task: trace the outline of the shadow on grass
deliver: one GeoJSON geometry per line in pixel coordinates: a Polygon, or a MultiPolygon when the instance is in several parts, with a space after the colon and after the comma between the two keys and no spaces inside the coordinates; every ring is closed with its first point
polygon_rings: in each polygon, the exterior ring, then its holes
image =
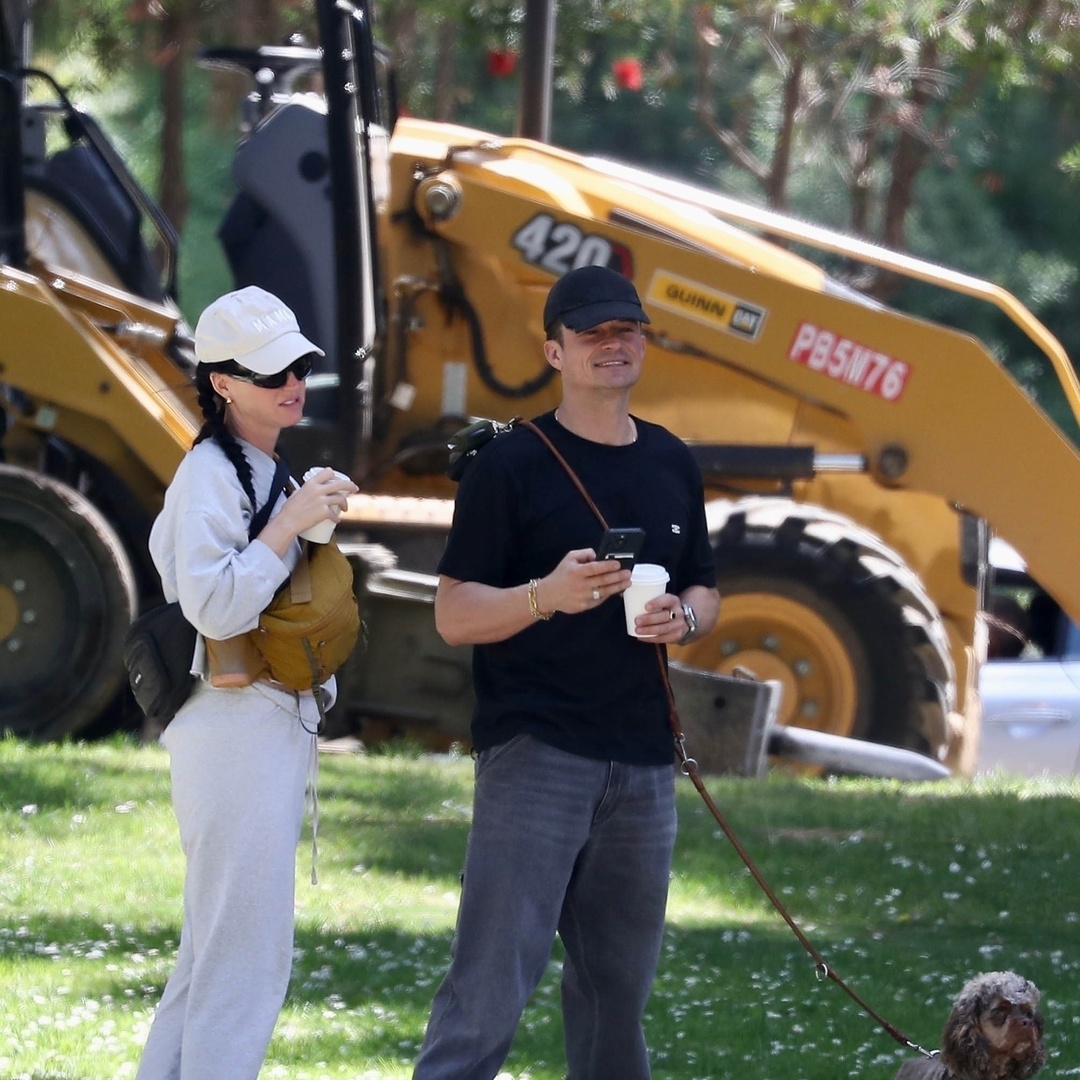
{"type": "MultiPolygon", "coordinates": [[[[748,1080],[834,1080],[837,1075],[890,1077],[905,1054],[833,984],[816,980],[812,961],[783,924],[715,920],[706,926],[671,922],[665,934],[660,965],[647,1015],[647,1033],[660,1077],[740,1075],[748,1080]]],[[[352,928],[302,924],[297,928],[294,970],[283,1017],[290,1034],[274,1041],[274,1062],[307,1068],[313,1060],[392,1061],[407,1069],[419,1046],[433,996],[449,961],[451,932],[411,933],[386,923],[352,928]]],[[[950,1002],[964,981],[976,972],[1008,966],[1035,980],[1044,993],[1048,1044],[1056,1061],[1076,1060],[1080,1044],[1072,1018],[1080,1013],[1080,969],[1075,941],[1048,940],[1040,947],[1006,945],[987,957],[976,934],[925,933],[898,926],[879,936],[832,926],[806,928],[816,946],[862,998],[915,1041],[934,1047],[950,1002]]],[[[40,957],[66,968],[66,1000],[98,999],[148,1007],[155,1005],[172,966],[178,928],[158,925],[106,926],[85,918],[38,915],[24,921],[18,939],[0,938],[0,958],[40,957]]],[[[552,963],[525,1013],[508,1067],[515,1074],[528,1067],[535,1076],[560,1076],[562,1057],[558,982],[562,949],[556,943],[552,963]]]]}
{"type": "MultiPolygon", "coordinates": [[[[1080,822],[1078,788],[752,781],[717,778],[707,785],[756,862],[820,952],[871,1005],[922,1044],[934,1044],[950,1000],[967,978],[980,971],[1010,967],[1033,979],[1043,990],[1052,1065],[1080,1059],[1080,908],[1074,853],[1080,822]]],[[[323,1057],[410,1063],[449,957],[450,932],[414,933],[397,924],[426,899],[418,889],[431,883],[445,891],[456,889],[467,836],[471,778],[469,763],[354,758],[324,762],[320,786],[322,864],[329,890],[363,889],[355,869],[365,867],[391,896],[370,919],[358,905],[297,928],[297,958],[285,1018],[298,1032],[274,1042],[275,1061],[307,1066],[323,1057]]],[[[647,1022],[659,1077],[741,1076],[744,1080],[833,1080],[837,1075],[891,1077],[903,1056],[833,984],[815,981],[812,962],[764,898],[692,788],[679,782],[680,835],[676,851],[670,922],[647,1022]]],[[[110,927],[86,918],[31,913],[0,941],[0,960],[35,958],[66,968],[69,999],[98,998],[154,1005],[171,966],[179,927],[162,923],[110,927]]],[[[158,752],[69,754],[4,754],[3,807],[112,806],[117,799],[168,800],[167,757],[158,752]]],[[[557,956],[526,1015],[508,1069],[544,1078],[562,1076],[557,956]]]]}
{"type": "Polygon", "coordinates": [[[2,769],[3,782],[0,786],[0,811],[18,811],[31,804],[42,814],[54,809],[79,810],[113,806],[124,801],[169,801],[168,760],[161,754],[147,760],[148,768],[132,768],[130,756],[119,757],[116,761],[89,756],[76,770],[63,755],[53,762],[41,755],[22,759],[5,759],[2,769]]]}

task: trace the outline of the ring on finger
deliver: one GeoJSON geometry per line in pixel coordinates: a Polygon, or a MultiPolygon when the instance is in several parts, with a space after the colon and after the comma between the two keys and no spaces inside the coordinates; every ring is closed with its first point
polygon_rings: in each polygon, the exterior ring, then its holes
{"type": "Polygon", "coordinates": [[[599,589],[593,589],[592,594],[592,599],[595,601],[599,601],[601,598],[601,594],[599,589]]]}

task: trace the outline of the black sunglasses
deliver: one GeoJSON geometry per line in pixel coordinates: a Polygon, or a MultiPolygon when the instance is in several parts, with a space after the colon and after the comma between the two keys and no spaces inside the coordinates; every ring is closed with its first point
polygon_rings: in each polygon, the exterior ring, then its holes
{"type": "Polygon", "coordinates": [[[277,389],[285,385],[291,372],[299,380],[305,380],[310,374],[313,367],[313,354],[309,353],[299,358],[280,371],[265,375],[255,373],[233,361],[221,364],[219,370],[235,378],[260,388],[277,389]]]}

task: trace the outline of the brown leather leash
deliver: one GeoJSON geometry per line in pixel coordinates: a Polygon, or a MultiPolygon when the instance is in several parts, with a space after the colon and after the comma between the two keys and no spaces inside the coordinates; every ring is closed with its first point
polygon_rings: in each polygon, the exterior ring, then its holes
{"type": "MultiPolygon", "coordinates": [[[[884,1018],[857,994],[828,964],[797,924],[762,874],[707,790],[698,770],[696,761],[686,753],[684,734],[667,671],[666,656],[663,646],[654,644],[655,652],[668,704],[669,720],[682,773],[688,776],[727,838],[761,889],[814,961],[817,978],[831,980],[898,1043],[928,1058],[938,1057],[938,1051],[928,1051],[884,1018]]],[[[573,469],[547,436],[531,421],[518,417],[510,423],[528,428],[545,444],[565,471],[605,530],[610,526],[573,469]]]]}

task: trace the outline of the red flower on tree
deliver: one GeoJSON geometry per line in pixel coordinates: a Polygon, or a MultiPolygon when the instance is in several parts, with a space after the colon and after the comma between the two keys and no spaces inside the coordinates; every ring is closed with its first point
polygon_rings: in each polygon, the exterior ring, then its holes
{"type": "Polygon", "coordinates": [[[613,61],[612,66],[612,72],[617,85],[621,88],[630,91],[641,91],[643,87],[643,73],[641,61],[635,58],[626,57],[613,61]]]}
{"type": "Polygon", "coordinates": [[[505,49],[488,49],[486,55],[486,65],[488,73],[492,76],[498,78],[508,77],[513,74],[516,68],[517,55],[513,50],[505,49]]]}

